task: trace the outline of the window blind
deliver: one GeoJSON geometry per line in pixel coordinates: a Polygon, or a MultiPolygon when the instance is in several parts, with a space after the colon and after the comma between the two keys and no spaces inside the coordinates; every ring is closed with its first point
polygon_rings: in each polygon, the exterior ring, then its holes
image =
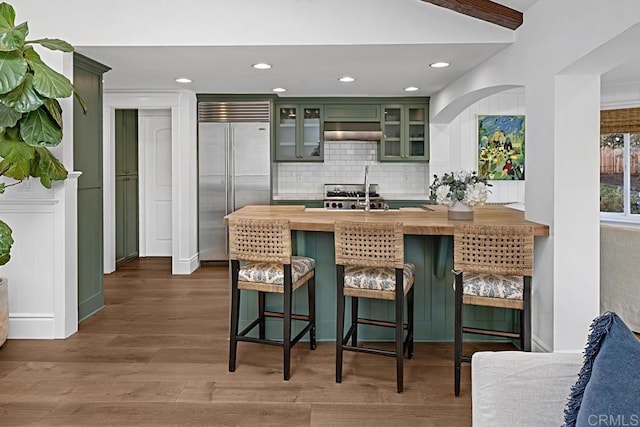
{"type": "Polygon", "coordinates": [[[625,109],[601,110],[600,134],[620,133],[640,133],[640,108],[627,108],[625,109]]]}

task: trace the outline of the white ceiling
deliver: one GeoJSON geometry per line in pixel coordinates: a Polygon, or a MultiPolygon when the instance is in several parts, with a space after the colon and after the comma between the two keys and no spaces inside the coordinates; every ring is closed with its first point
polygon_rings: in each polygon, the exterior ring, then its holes
{"type": "MultiPolygon", "coordinates": [[[[254,21],[258,17],[246,15],[240,20],[235,14],[216,26],[229,25],[231,21],[249,25],[252,30],[244,32],[233,26],[211,38],[218,41],[218,46],[185,46],[179,42],[166,43],[148,40],[146,46],[134,46],[127,40],[120,46],[75,43],[79,52],[112,68],[104,77],[104,87],[108,90],[161,90],[187,88],[197,93],[270,93],[274,87],[285,87],[287,91],[279,96],[427,96],[433,94],[509,45],[513,40],[510,30],[420,1],[415,0],[394,4],[384,1],[362,3],[378,14],[358,12],[355,5],[341,11],[328,16],[318,16],[309,25],[325,22],[320,28],[300,31],[300,27],[291,27],[288,34],[285,26],[263,27],[265,21],[254,21]],[[259,38],[241,42],[247,34],[259,34],[267,30],[262,47],[259,38]],[[274,66],[268,70],[254,70],[250,64],[266,61],[274,66]],[[430,63],[443,60],[451,63],[451,67],[439,69],[429,68],[430,63]],[[184,86],[175,82],[176,77],[189,77],[193,82],[184,86]],[[347,75],[357,78],[353,83],[339,83],[338,78],[347,75]],[[402,89],[414,85],[420,90],[408,93],[402,89]],[[399,20],[403,16],[409,17],[405,26],[399,20]],[[323,36],[308,39],[309,32],[323,36]],[[246,17],[254,20],[250,25],[246,17]]],[[[510,7],[524,10],[537,0],[500,0],[510,7]]],[[[324,11],[312,3],[305,3],[303,9],[321,15],[324,11]]],[[[265,20],[282,19],[266,10],[263,14],[265,20]]],[[[69,26],[67,40],[80,40],[69,26]]],[[[180,31],[177,27],[174,31],[180,38],[180,31]]],[[[127,22],[127,14],[120,19],[127,22]]]]}
{"type": "Polygon", "coordinates": [[[527,10],[531,6],[538,1],[536,0],[493,0],[494,2],[502,4],[512,9],[519,10],[517,11],[523,12],[527,10]]]}
{"type": "Polygon", "coordinates": [[[79,47],[78,51],[111,67],[111,71],[105,74],[104,83],[106,89],[171,89],[185,87],[197,93],[270,93],[274,87],[285,87],[287,91],[283,96],[406,96],[403,88],[416,85],[420,90],[410,95],[431,95],[472,68],[508,45],[507,43],[486,43],[481,44],[377,45],[356,46],[352,45],[332,46],[243,46],[173,47],[79,47]],[[427,64],[446,58],[452,65],[447,68],[430,68],[427,64]],[[256,70],[250,65],[259,61],[269,62],[273,67],[268,70],[256,70]],[[174,82],[175,77],[188,76],[193,82],[184,86],[174,82]],[[350,83],[340,83],[337,78],[346,75],[353,76],[357,81],[350,83]]]}
{"type": "MultiPolygon", "coordinates": [[[[509,45],[504,39],[489,43],[485,37],[485,42],[425,43],[389,44],[336,44],[326,45],[306,44],[284,45],[265,42],[265,46],[252,45],[230,46],[76,46],[79,52],[112,68],[104,77],[104,87],[108,90],[167,90],[186,88],[197,93],[271,93],[274,87],[285,87],[287,92],[278,96],[430,96],[509,45]],[[449,68],[431,69],[427,64],[444,59],[452,64],[449,68]],[[250,65],[257,62],[268,62],[274,66],[268,70],[255,70],[250,65]],[[338,78],[345,75],[356,77],[354,83],[339,83],[338,78]],[[175,82],[176,77],[189,77],[193,82],[185,85],[175,82]],[[418,92],[404,92],[404,87],[419,86],[418,92]]],[[[605,84],[630,79],[640,67],[640,60],[612,71],[602,78],[605,84]]],[[[470,28],[493,30],[495,25],[468,18],[464,19],[454,12],[447,11],[452,23],[470,28]]],[[[497,0],[502,4],[524,12],[538,0],[497,0]]],[[[452,40],[458,33],[451,27],[452,40]]],[[[435,6],[417,2],[427,8],[435,6]]]]}
{"type": "Polygon", "coordinates": [[[615,68],[602,75],[601,82],[603,87],[620,84],[628,82],[640,82],[640,57],[631,57],[627,61],[615,68]]]}

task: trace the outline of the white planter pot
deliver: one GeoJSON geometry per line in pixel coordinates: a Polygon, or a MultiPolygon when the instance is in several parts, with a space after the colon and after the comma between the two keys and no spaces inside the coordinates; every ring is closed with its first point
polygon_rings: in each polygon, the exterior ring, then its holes
{"type": "Polygon", "coordinates": [[[6,278],[0,277],[0,347],[4,344],[8,336],[9,318],[8,295],[8,281],[6,278]]]}
{"type": "Polygon", "coordinates": [[[473,220],[474,216],[474,211],[472,206],[466,204],[459,201],[455,201],[453,205],[448,208],[448,219],[453,220],[473,220]]]}

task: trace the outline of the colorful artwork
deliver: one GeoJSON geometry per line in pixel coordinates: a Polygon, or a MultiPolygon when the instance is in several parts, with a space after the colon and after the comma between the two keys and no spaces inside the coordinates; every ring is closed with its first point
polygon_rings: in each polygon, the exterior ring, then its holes
{"type": "Polygon", "coordinates": [[[478,175],[489,180],[524,180],[524,164],[525,130],[524,115],[478,115],[478,175]]]}

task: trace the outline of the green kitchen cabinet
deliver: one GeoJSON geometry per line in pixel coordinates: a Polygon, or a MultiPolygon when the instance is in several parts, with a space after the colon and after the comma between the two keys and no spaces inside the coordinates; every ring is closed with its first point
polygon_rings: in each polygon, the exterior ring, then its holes
{"type": "Polygon", "coordinates": [[[116,254],[116,266],[127,261],[138,257],[139,253],[138,238],[139,234],[138,177],[138,110],[115,109],[115,202],[116,220],[115,224],[116,234],[115,244],[116,254]]]}
{"type": "Polygon", "coordinates": [[[83,172],[78,181],[77,204],[78,232],[77,236],[78,252],[77,262],[78,280],[78,320],[82,321],[96,313],[104,307],[103,281],[104,273],[103,232],[103,76],[110,68],[76,52],[73,56],[73,81],[75,88],[85,101],[88,107],[85,114],[78,101],[74,99],[73,116],[73,161],[74,169],[83,172]]]}
{"type": "Polygon", "coordinates": [[[273,200],[272,203],[274,205],[303,205],[308,208],[317,208],[324,207],[324,204],[322,200],[273,200]]]}
{"type": "Polygon", "coordinates": [[[274,157],[275,161],[316,162],[322,162],[324,158],[323,141],[323,121],[322,117],[323,109],[321,104],[312,105],[304,104],[278,104],[275,106],[276,118],[274,149],[274,157]]]}
{"type": "Polygon", "coordinates": [[[380,104],[362,104],[326,104],[324,107],[324,121],[329,122],[380,122],[380,104]]]}
{"type": "Polygon", "coordinates": [[[388,104],[382,106],[383,114],[381,122],[383,137],[380,143],[379,158],[380,162],[391,161],[428,161],[429,157],[428,109],[426,104],[388,104]]]}

